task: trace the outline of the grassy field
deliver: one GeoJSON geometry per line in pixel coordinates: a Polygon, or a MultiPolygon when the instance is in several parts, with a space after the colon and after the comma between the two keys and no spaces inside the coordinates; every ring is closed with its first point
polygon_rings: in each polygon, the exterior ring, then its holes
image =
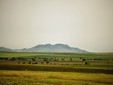
{"type": "Polygon", "coordinates": [[[28,57],[26,58],[31,57],[35,57],[33,56],[38,57],[62,57],[71,58],[69,57],[76,58],[80,57],[87,58],[96,58],[109,59],[113,59],[113,53],[44,53],[30,52],[0,52],[0,57],[28,57]]]}
{"type": "Polygon", "coordinates": [[[0,85],[113,85],[113,75],[109,74],[95,73],[87,73],[71,72],[55,72],[39,71],[9,71],[4,70],[0,71],[0,85]]]}
{"type": "Polygon", "coordinates": [[[37,53],[33,52],[35,53],[23,52],[24,53],[20,52],[13,52],[15,53],[11,52],[1,52],[0,55],[0,65],[8,64],[9,66],[9,64],[14,65],[30,65],[45,66],[45,65],[48,66],[60,66],[65,67],[63,66],[74,67],[80,67],[84,68],[83,67],[87,68],[91,67],[90,68],[100,69],[98,68],[103,69],[101,68],[106,69],[113,69],[113,53],[37,53]],[[87,62],[87,66],[86,64],[87,62]]]}
{"type": "Polygon", "coordinates": [[[0,85],[113,85],[113,53],[38,53],[16,52],[1,52],[0,55],[0,85]]]}

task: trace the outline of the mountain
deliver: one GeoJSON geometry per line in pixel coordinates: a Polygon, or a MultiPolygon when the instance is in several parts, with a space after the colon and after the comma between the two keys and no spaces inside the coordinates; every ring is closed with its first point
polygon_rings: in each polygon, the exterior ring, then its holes
{"type": "Polygon", "coordinates": [[[44,44],[46,45],[38,45],[31,48],[25,49],[25,48],[18,51],[25,52],[50,52],[53,53],[51,52],[60,53],[74,53],[87,52],[87,51],[77,48],[68,46],[69,45],[63,44],[57,44],[53,45],[49,44],[44,44]]]}
{"type": "Polygon", "coordinates": [[[2,47],[0,47],[0,52],[44,52],[57,53],[80,53],[87,52],[87,51],[77,48],[68,46],[67,44],[57,44],[53,45],[49,44],[44,44],[42,45],[41,43],[40,45],[36,45],[36,46],[30,48],[26,48],[13,50],[8,48],[2,47]]]}
{"type": "Polygon", "coordinates": [[[13,50],[5,47],[0,47],[0,52],[13,52],[13,50]]]}

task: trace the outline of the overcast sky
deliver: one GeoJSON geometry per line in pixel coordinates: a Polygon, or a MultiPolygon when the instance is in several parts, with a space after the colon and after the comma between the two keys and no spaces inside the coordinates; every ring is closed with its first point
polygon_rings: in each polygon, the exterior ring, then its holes
{"type": "Polygon", "coordinates": [[[60,43],[67,44],[73,47],[77,47],[88,51],[101,52],[113,52],[113,0],[0,0],[0,47],[2,46],[15,49],[20,48],[28,48],[34,46],[38,44],[45,44],[49,43],[53,44],[60,43]]]}

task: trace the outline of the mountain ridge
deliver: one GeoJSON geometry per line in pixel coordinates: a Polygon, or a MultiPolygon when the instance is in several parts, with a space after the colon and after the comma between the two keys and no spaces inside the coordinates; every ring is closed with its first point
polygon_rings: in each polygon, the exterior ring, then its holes
{"type": "MultiPolygon", "coordinates": [[[[52,52],[59,53],[75,53],[88,52],[88,51],[77,48],[73,47],[68,46],[70,45],[65,44],[61,44],[57,43],[59,44],[53,44],[55,45],[49,44],[41,44],[34,46],[30,48],[26,48],[13,50],[11,48],[12,51],[19,52],[47,52],[54,53],[52,52]]],[[[6,50],[8,49],[7,47],[6,50]]],[[[1,50],[0,49],[0,51],[1,51],[1,50]]]]}
{"type": "Polygon", "coordinates": [[[13,52],[13,50],[9,48],[4,47],[0,47],[0,52],[13,52]]]}

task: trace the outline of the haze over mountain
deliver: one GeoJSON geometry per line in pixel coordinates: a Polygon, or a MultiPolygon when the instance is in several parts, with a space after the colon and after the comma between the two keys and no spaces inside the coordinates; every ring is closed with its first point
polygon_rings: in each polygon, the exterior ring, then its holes
{"type": "Polygon", "coordinates": [[[0,52],[13,52],[13,50],[5,47],[0,47],[0,52]]]}
{"type": "MultiPolygon", "coordinates": [[[[13,51],[24,52],[49,52],[53,53],[51,52],[60,53],[73,53],[84,52],[88,52],[86,51],[78,48],[67,46],[69,45],[63,44],[54,44],[56,45],[48,44],[44,44],[42,45],[41,43],[40,45],[36,45],[36,46],[30,48],[18,49],[17,49],[13,51]]],[[[6,49],[6,51],[7,51],[7,50],[6,49]]]]}

